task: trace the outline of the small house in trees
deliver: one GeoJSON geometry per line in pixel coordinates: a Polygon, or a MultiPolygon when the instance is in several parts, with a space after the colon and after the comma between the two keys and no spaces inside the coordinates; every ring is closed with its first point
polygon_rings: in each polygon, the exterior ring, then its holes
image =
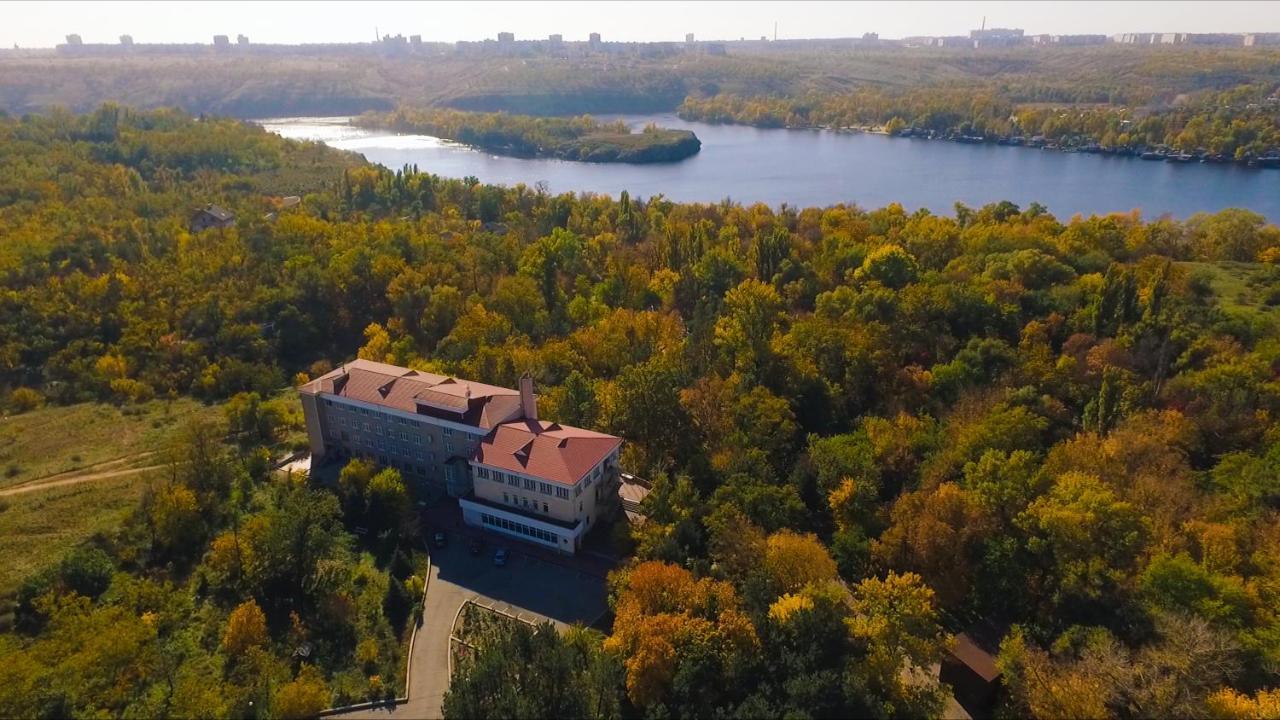
{"type": "Polygon", "coordinates": [[[189,223],[190,232],[196,233],[211,228],[224,228],[232,226],[236,220],[234,214],[227,210],[215,205],[210,204],[196,211],[192,216],[189,223]]]}
{"type": "Polygon", "coordinates": [[[954,698],[970,717],[977,719],[992,717],[1000,687],[1000,674],[993,654],[979,643],[975,635],[961,633],[956,635],[954,645],[942,661],[939,679],[952,688],[954,698]]]}

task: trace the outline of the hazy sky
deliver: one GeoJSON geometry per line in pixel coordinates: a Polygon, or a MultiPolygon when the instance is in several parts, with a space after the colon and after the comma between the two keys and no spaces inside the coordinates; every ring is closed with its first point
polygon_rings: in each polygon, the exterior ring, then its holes
{"type": "Polygon", "coordinates": [[[732,39],[772,35],[776,20],[779,38],[846,37],[876,31],[884,37],[961,34],[979,26],[985,15],[988,27],[1022,27],[1029,33],[1211,32],[1280,31],[1280,2],[556,2],[308,2],[0,2],[0,47],[52,47],[68,33],[79,33],[86,42],[116,42],[119,34],[130,33],[137,42],[211,42],[212,35],[246,33],[253,42],[281,43],[369,41],[375,37],[375,27],[383,34],[419,34],[431,42],[493,38],[498,31],[513,31],[518,38],[542,38],[551,33],[562,33],[566,40],[581,40],[594,30],[609,40],[648,41],[683,39],[684,33],[693,32],[701,39],[732,39]]]}

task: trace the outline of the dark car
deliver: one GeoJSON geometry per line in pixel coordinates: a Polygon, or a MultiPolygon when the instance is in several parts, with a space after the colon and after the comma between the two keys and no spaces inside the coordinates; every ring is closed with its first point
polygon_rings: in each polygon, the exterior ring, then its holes
{"type": "Polygon", "coordinates": [[[433,543],[436,548],[445,548],[447,545],[447,539],[444,532],[436,532],[433,537],[433,543]]]}
{"type": "Polygon", "coordinates": [[[493,558],[493,562],[495,566],[502,567],[506,565],[508,560],[509,554],[505,548],[500,548],[495,551],[493,558]]]}
{"type": "Polygon", "coordinates": [[[476,556],[480,555],[482,551],[482,544],[478,539],[472,538],[468,540],[468,550],[471,555],[476,556]]]}

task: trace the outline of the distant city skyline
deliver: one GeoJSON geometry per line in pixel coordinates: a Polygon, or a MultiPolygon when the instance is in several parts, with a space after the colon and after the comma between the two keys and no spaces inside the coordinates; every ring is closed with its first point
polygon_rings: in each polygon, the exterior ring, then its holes
{"type": "Polygon", "coordinates": [[[540,39],[559,33],[567,41],[585,41],[591,32],[599,32],[605,41],[683,41],[687,32],[702,40],[773,37],[775,21],[778,39],[856,37],[872,31],[883,37],[962,35],[981,26],[1022,28],[1029,34],[1114,34],[1138,32],[1223,32],[1238,33],[1280,31],[1280,2],[926,2],[904,3],[880,2],[554,2],[534,3],[512,2],[473,3],[451,2],[258,2],[10,2],[1,4],[0,47],[54,47],[69,34],[79,34],[85,43],[115,43],[126,33],[137,43],[211,43],[213,35],[245,35],[255,44],[287,44],[369,42],[379,34],[421,35],[425,42],[479,41],[504,31],[514,33],[517,40],[540,39]]]}

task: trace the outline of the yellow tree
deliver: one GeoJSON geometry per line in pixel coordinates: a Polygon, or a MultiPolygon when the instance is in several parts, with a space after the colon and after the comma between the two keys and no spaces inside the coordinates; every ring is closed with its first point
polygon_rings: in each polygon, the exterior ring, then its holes
{"type": "Polygon", "coordinates": [[[763,566],[777,594],[794,593],[806,586],[834,579],[837,575],[836,562],[814,534],[800,534],[786,529],[767,537],[763,566]]]}
{"type": "Polygon", "coordinates": [[[606,641],[605,648],[623,658],[628,696],[637,706],[647,707],[664,700],[671,689],[671,682],[686,657],[707,650],[728,682],[740,675],[760,646],[754,627],[742,610],[739,598],[730,583],[705,578],[696,579],[687,569],[651,560],[612,575],[610,580],[616,617],[614,634],[606,641]]]}
{"type": "Polygon", "coordinates": [[[223,649],[232,656],[240,656],[250,648],[263,646],[268,640],[265,614],[253,599],[249,599],[235,608],[229,616],[222,640],[223,649]]]}
{"type": "Polygon", "coordinates": [[[321,674],[314,666],[304,665],[294,680],[281,686],[272,699],[272,711],[275,716],[287,720],[302,720],[315,717],[319,712],[330,705],[330,691],[321,674]]]}

